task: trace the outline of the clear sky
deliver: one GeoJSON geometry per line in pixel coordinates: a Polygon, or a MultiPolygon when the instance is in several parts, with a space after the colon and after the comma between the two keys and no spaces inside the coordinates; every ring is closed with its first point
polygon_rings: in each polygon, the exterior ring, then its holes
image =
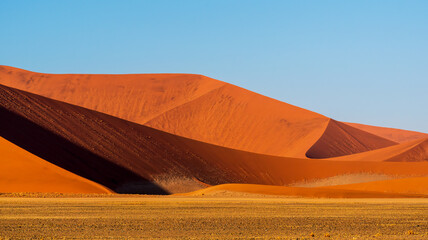
{"type": "Polygon", "coordinates": [[[201,74],[237,85],[273,98],[315,111],[338,120],[355,122],[428,132],[428,1],[361,0],[349,1],[298,0],[294,1],[208,0],[170,0],[131,1],[85,0],[38,1],[0,0],[0,64],[12,66],[34,71],[52,73],[194,73],[201,74]]]}

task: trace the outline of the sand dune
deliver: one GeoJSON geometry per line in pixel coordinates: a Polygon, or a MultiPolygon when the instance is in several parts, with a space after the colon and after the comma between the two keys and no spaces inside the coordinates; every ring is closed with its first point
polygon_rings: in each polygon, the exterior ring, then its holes
{"type": "Polygon", "coordinates": [[[382,137],[390,140],[393,141],[400,143],[411,141],[419,139],[424,139],[428,138],[428,134],[412,131],[398,129],[382,127],[366,125],[362,124],[354,123],[346,123],[346,124],[351,126],[362,130],[382,137]]]}
{"type": "Polygon", "coordinates": [[[110,193],[111,191],[103,186],[88,180],[54,165],[38,157],[23,149],[0,137],[0,192],[47,192],[70,193],[110,193]]]}
{"type": "Polygon", "coordinates": [[[290,196],[325,198],[395,198],[418,197],[428,197],[428,195],[420,194],[398,193],[390,193],[371,191],[363,191],[343,189],[315,188],[305,188],[291,187],[267,185],[247,184],[223,184],[192,192],[179,195],[192,196],[239,196],[243,194],[271,195],[290,196]]]}
{"type": "Polygon", "coordinates": [[[351,154],[392,145],[393,142],[355,130],[345,132],[346,128],[350,128],[319,114],[266,97],[230,84],[199,75],[185,74],[133,74],[121,75],[59,74],[42,74],[0,65],[0,84],[16,88],[104,113],[178,135],[213,144],[246,151],[272,155],[305,158],[307,151],[311,148],[308,157],[324,158],[351,154]],[[360,139],[369,141],[360,145],[360,139]],[[336,141],[323,141],[332,139],[336,141]]]}
{"type": "MultiPolygon", "coordinates": [[[[184,74],[141,74],[119,75],[43,74],[2,66],[0,72],[0,95],[0,136],[8,141],[37,156],[39,161],[56,167],[62,171],[57,179],[65,178],[71,174],[82,182],[62,191],[98,192],[99,184],[115,192],[161,194],[191,191],[213,185],[229,183],[258,184],[283,186],[304,182],[312,182],[344,175],[370,174],[395,178],[427,177],[428,173],[428,139],[419,139],[398,144],[392,140],[328,118],[319,114],[284,103],[226,83],[198,75],[184,74]],[[87,183],[95,184],[93,189],[88,187],[87,183]]],[[[244,191],[274,191],[281,195],[291,195],[321,197],[401,197],[424,192],[401,192],[402,183],[392,182],[390,193],[382,193],[379,184],[352,186],[348,189],[330,188],[302,188],[285,187],[263,190],[264,186],[246,185],[244,191]]],[[[21,164],[23,169],[0,166],[0,171],[5,171],[20,178],[19,182],[32,181],[20,173],[31,172],[32,165],[21,164]]],[[[53,191],[59,186],[43,182],[45,191],[53,191]]],[[[10,181],[0,175],[0,181],[10,181]]]]}
{"type": "Polygon", "coordinates": [[[331,161],[280,157],[258,154],[226,148],[181,137],[80,107],[57,101],[8,87],[0,86],[0,109],[2,117],[0,121],[0,134],[5,138],[46,160],[69,171],[101,184],[117,192],[165,193],[174,191],[168,188],[168,177],[172,185],[176,184],[177,179],[195,184],[203,183],[214,185],[225,183],[247,183],[283,185],[305,180],[318,179],[352,173],[361,173],[365,172],[398,176],[425,176],[428,172],[428,162],[361,162],[331,161]],[[161,177],[164,181],[156,182],[161,177]]]}

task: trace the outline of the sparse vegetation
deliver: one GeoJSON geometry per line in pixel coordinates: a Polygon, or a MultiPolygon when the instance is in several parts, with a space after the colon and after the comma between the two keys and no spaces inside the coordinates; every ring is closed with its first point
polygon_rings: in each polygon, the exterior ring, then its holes
{"type": "Polygon", "coordinates": [[[333,239],[370,239],[376,235],[383,239],[427,239],[427,233],[416,234],[411,229],[416,226],[420,229],[428,229],[428,200],[424,199],[316,199],[276,198],[188,197],[164,197],[100,195],[96,197],[62,197],[56,198],[48,197],[36,198],[31,198],[0,197],[0,238],[21,239],[25,238],[40,239],[68,239],[72,238],[87,239],[229,239],[237,238],[253,239],[306,239],[332,236],[333,239]]]}

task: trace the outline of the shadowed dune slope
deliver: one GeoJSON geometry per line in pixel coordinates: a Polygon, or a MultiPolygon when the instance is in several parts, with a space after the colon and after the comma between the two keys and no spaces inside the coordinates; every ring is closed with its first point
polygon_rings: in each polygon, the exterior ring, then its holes
{"type": "Polygon", "coordinates": [[[393,193],[416,194],[422,194],[428,196],[428,177],[421,177],[417,178],[410,178],[387,180],[370,182],[353,184],[342,185],[323,187],[321,188],[325,189],[335,189],[346,190],[367,191],[378,192],[393,193]]]}
{"type": "Polygon", "coordinates": [[[345,124],[331,119],[324,133],[314,145],[307,151],[306,156],[310,158],[325,158],[334,157],[358,153],[364,152],[381,148],[396,145],[396,143],[392,141],[383,138],[347,125],[345,124]]]}
{"type": "Polygon", "coordinates": [[[380,191],[364,191],[344,189],[314,188],[284,187],[286,186],[259,185],[255,184],[224,184],[210,187],[189,193],[181,194],[179,195],[194,196],[199,196],[201,195],[208,196],[212,195],[217,196],[230,195],[239,196],[244,193],[245,194],[277,195],[284,196],[315,197],[322,198],[394,198],[417,197],[428,197],[428,195],[424,194],[396,193],[387,193],[380,191]]]}
{"type": "Polygon", "coordinates": [[[103,186],[88,180],[58,167],[38,157],[0,137],[0,192],[48,192],[71,193],[110,193],[111,191],[103,186]]]}
{"type": "Polygon", "coordinates": [[[317,144],[323,147],[312,148],[308,157],[323,158],[351,154],[362,151],[379,148],[392,144],[392,142],[368,137],[358,131],[343,132],[343,127],[337,127],[338,123],[332,124],[328,117],[266,97],[230,84],[199,75],[185,74],[130,74],[124,75],[80,74],[42,74],[0,65],[0,83],[5,85],[94,110],[181,136],[213,144],[246,151],[272,155],[305,158],[308,150],[316,143],[321,136],[333,137],[332,146],[327,140],[317,144]],[[358,140],[369,140],[368,144],[360,144],[358,140]]]}
{"type": "Polygon", "coordinates": [[[367,152],[359,153],[347,156],[337,157],[324,159],[322,160],[339,161],[375,161],[380,162],[384,161],[393,162],[417,162],[428,161],[428,139],[420,139],[412,141],[403,143],[388,147],[367,152]]]}
{"type": "Polygon", "coordinates": [[[346,124],[359,129],[379,136],[396,142],[401,143],[415,140],[420,139],[428,138],[428,134],[419,132],[405,130],[390,128],[374,126],[367,125],[355,123],[346,123],[346,124]]]}
{"type": "Polygon", "coordinates": [[[227,183],[246,183],[280,185],[285,185],[306,180],[313,180],[354,173],[368,173],[398,176],[424,176],[428,174],[428,162],[362,162],[332,161],[279,157],[246,152],[209,144],[178,136],[87,109],[8,87],[0,86],[0,135],[6,139],[34,154],[60,167],[105,186],[117,192],[148,193],[165,193],[174,191],[168,188],[168,180],[173,181],[180,179],[212,185],[227,183]]]}

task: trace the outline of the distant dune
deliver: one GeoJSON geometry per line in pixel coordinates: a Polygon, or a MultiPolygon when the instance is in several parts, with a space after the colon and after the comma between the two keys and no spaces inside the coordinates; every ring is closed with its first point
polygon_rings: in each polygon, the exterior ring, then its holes
{"type": "Polygon", "coordinates": [[[398,129],[373,126],[355,123],[346,123],[346,124],[362,130],[382,137],[390,140],[393,141],[400,143],[411,141],[419,139],[424,139],[428,138],[428,134],[412,131],[398,129]]]}
{"type": "Polygon", "coordinates": [[[393,162],[421,162],[428,161],[428,139],[419,139],[421,140],[416,140],[399,144],[392,146],[367,152],[359,153],[347,156],[337,157],[324,159],[324,160],[337,161],[360,161],[393,162]]]}
{"type": "MultiPolygon", "coordinates": [[[[74,187],[64,187],[63,192],[104,192],[113,191],[119,193],[165,194],[194,191],[209,186],[229,183],[275,185],[287,192],[301,196],[352,197],[403,197],[421,193],[397,191],[403,186],[392,181],[389,193],[381,193],[380,188],[372,186],[374,190],[329,188],[305,190],[285,186],[303,182],[314,182],[345,175],[371,174],[397,179],[424,177],[428,176],[428,137],[400,143],[309,111],[204,76],[186,74],[81,75],[43,74],[2,66],[0,72],[0,136],[4,138],[5,144],[10,144],[38,159],[39,163],[51,166],[47,179],[59,178],[55,181],[44,181],[37,187],[30,182],[26,185],[27,178],[18,174],[13,178],[0,176],[0,191],[31,191],[33,185],[35,190],[57,191],[61,183],[73,176],[74,187]],[[15,185],[6,186],[7,181],[13,181],[15,185]],[[19,183],[27,188],[13,187],[19,183]]],[[[9,158],[0,168],[1,173],[10,171],[11,166],[19,165],[22,173],[31,172],[34,164],[23,164],[28,158],[9,158]]],[[[35,171],[28,179],[42,171],[34,166],[35,171]]],[[[248,185],[256,190],[260,187],[248,185]]],[[[363,180],[352,183],[362,184],[363,180]]]]}
{"type": "Polygon", "coordinates": [[[397,144],[394,142],[386,139],[360,130],[334,120],[330,120],[328,125],[324,133],[312,147],[307,151],[306,156],[310,158],[327,158],[359,153],[391,146],[397,144]]]}

